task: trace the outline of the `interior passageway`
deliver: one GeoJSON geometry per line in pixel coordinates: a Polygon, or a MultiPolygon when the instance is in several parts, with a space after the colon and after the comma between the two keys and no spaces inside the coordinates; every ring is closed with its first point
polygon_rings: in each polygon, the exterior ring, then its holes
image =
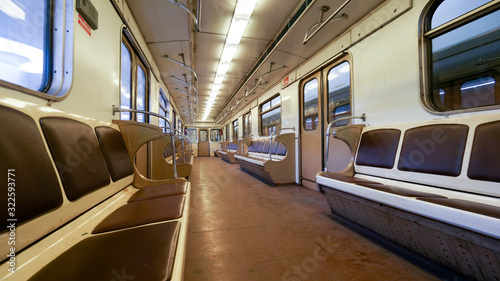
{"type": "Polygon", "coordinates": [[[240,170],[238,165],[232,165],[213,157],[195,158],[194,168],[189,179],[192,184],[191,210],[188,234],[185,274],[185,280],[193,281],[206,280],[352,280],[439,280],[434,275],[389,251],[347,227],[332,216],[323,195],[299,186],[270,186],[240,170]]]}

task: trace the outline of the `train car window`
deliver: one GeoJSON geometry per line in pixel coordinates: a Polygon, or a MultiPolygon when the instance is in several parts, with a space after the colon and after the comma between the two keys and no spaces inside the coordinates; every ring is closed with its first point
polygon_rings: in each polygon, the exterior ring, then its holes
{"type": "Polygon", "coordinates": [[[317,127],[319,122],[318,113],[318,97],[319,93],[318,80],[315,78],[305,83],[303,91],[303,114],[304,130],[315,130],[317,127]]]}
{"type": "Polygon", "coordinates": [[[177,114],[174,110],[173,113],[173,123],[172,121],[174,129],[177,129],[177,118],[178,120],[177,114]]]}
{"type": "Polygon", "coordinates": [[[220,139],[220,130],[218,129],[211,129],[210,132],[210,141],[213,142],[218,142],[220,139]]]}
{"type": "Polygon", "coordinates": [[[480,109],[486,107],[500,104],[500,59],[500,5],[484,5],[491,1],[483,0],[476,1],[456,0],[446,0],[444,1],[435,1],[427,11],[424,26],[424,38],[427,48],[427,60],[423,62],[427,65],[428,73],[424,74],[428,79],[428,83],[425,104],[434,111],[452,111],[476,108],[480,109]]]}
{"type": "MultiPolygon", "coordinates": [[[[165,93],[162,88],[160,88],[159,99],[159,114],[166,117],[169,121],[170,119],[170,104],[167,98],[165,93]]],[[[159,126],[163,128],[163,132],[170,132],[170,126],[165,120],[161,119],[159,119],[159,126]]]]}
{"type": "Polygon", "coordinates": [[[281,128],[281,99],[280,95],[278,95],[260,105],[260,122],[261,130],[260,132],[261,136],[271,136],[272,132],[281,128]]]}
{"type": "MultiPolygon", "coordinates": [[[[350,94],[351,90],[350,71],[350,66],[349,62],[345,61],[335,66],[330,69],[327,76],[328,80],[328,110],[329,114],[328,118],[328,122],[331,122],[339,118],[349,116],[351,115],[351,101],[350,94]]],[[[349,119],[345,121],[341,121],[334,124],[337,126],[343,126],[349,123],[349,119]]]]}
{"type": "MultiPolygon", "coordinates": [[[[146,100],[147,96],[146,95],[147,91],[146,78],[145,70],[141,67],[143,66],[138,65],[137,68],[137,94],[136,99],[137,109],[140,110],[146,110],[146,100]]],[[[137,114],[137,121],[142,122],[146,122],[146,115],[144,114],[137,114]]]]}
{"type": "Polygon", "coordinates": [[[225,139],[228,140],[229,140],[229,125],[230,124],[226,125],[225,134],[225,139]]]}
{"type": "Polygon", "coordinates": [[[237,119],[232,122],[233,128],[233,139],[237,139],[238,137],[238,133],[239,123],[238,119],[237,119]]]}
{"type": "Polygon", "coordinates": [[[200,133],[200,142],[207,142],[208,140],[208,131],[204,129],[201,129],[199,133],[200,133]]]}
{"type": "Polygon", "coordinates": [[[251,113],[249,112],[243,116],[243,137],[247,137],[251,136],[252,132],[252,126],[251,117],[251,113]]]}
{"type": "Polygon", "coordinates": [[[187,137],[188,137],[190,141],[195,142],[197,142],[197,130],[195,129],[187,129],[187,137]]]}
{"type": "Polygon", "coordinates": [[[0,49],[0,85],[21,90],[29,94],[55,100],[61,99],[68,91],[71,86],[72,80],[73,46],[73,1],[49,0],[18,0],[14,1],[8,0],[0,3],[0,49]]]}
{"type": "MultiPolygon", "coordinates": [[[[140,58],[137,51],[133,47],[129,40],[123,34],[122,38],[121,53],[121,74],[120,97],[120,104],[122,108],[130,109],[145,110],[147,111],[149,107],[149,91],[148,89],[149,73],[144,63],[140,58]]],[[[134,113],[121,113],[120,118],[123,120],[135,120],[141,122],[148,122],[149,117],[141,113],[136,114],[134,113]]]]}
{"type": "MultiPolygon", "coordinates": [[[[131,98],[132,86],[131,82],[132,76],[132,62],[131,53],[127,45],[122,41],[121,48],[121,95],[120,100],[121,108],[128,109],[132,109],[132,102],[131,98]]],[[[131,120],[131,113],[127,112],[121,112],[120,116],[121,120],[131,120]]]]}

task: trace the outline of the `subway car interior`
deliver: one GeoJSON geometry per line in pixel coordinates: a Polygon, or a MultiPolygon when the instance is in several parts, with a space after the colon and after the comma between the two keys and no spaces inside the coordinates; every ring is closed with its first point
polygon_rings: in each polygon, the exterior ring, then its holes
{"type": "Polygon", "coordinates": [[[0,280],[339,280],[500,280],[500,0],[6,0],[0,0],[0,195],[4,228],[0,231],[0,280]]]}

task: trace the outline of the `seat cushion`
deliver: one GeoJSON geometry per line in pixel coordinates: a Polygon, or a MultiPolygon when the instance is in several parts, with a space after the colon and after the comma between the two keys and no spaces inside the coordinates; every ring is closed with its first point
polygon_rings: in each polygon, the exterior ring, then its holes
{"type": "Polygon", "coordinates": [[[380,183],[373,181],[350,176],[340,175],[329,172],[322,172],[318,175],[321,176],[326,177],[332,179],[348,183],[358,184],[361,183],[365,183],[380,184],[380,183]]]}
{"type": "Polygon", "coordinates": [[[446,198],[445,196],[414,190],[391,185],[386,185],[378,183],[366,183],[362,182],[356,184],[358,185],[385,192],[402,196],[409,197],[429,197],[442,198],[446,198]]]}
{"type": "Polygon", "coordinates": [[[189,182],[180,182],[178,183],[174,183],[164,184],[156,186],[152,186],[141,189],[132,195],[128,201],[128,203],[145,200],[155,199],[158,198],[171,196],[185,194],[187,190],[189,182]]]}
{"type": "Polygon", "coordinates": [[[185,195],[176,195],[178,196],[163,197],[155,199],[132,202],[122,206],[109,215],[95,227],[92,232],[93,234],[139,226],[151,223],[160,222],[180,218],[182,215],[184,205],[185,195]]]}
{"type": "Polygon", "coordinates": [[[171,280],[180,227],[179,221],[160,224],[125,230],[91,237],[83,240],[66,251],[44,267],[32,277],[29,281],[62,280],[83,281],[96,280],[171,280]]]}
{"type": "Polygon", "coordinates": [[[479,203],[465,200],[458,199],[438,198],[417,198],[417,199],[428,202],[445,206],[463,210],[487,216],[498,218],[500,219],[500,207],[496,206],[479,203]]]}

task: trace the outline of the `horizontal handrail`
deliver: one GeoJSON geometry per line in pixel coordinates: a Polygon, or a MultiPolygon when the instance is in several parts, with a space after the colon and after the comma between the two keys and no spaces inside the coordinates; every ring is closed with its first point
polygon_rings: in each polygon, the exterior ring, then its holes
{"type": "MultiPolygon", "coordinates": [[[[311,34],[309,34],[309,31],[311,30],[308,30],[303,41],[304,46],[314,35],[315,35],[328,23],[342,10],[353,0],[346,0],[337,10],[333,12],[333,14],[328,17],[325,21],[321,23],[319,27],[311,34]]],[[[348,16],[346,15],[342,14],[340,18],[345,18],[348,16]]]]}
{"type": "Polygon", "coordinates": [[[326,172],[327,172],[328,163],[329,145],[330,128],[336,123],[342,121],[356,119],[360,119],[364,121],[366,121],[366,114],[364,113],[360,116],[349,116],[340,118],[333,121],[328,124],[326,136],[326,140],[325,159],[325,165],[323,170],[326,172]]]}
{"type": "MultiPolygon", "coordinates": [[[[166,121],[169,125],[172,129],[173,128],[172,123],[166,117],[156,113],[148,111],[143,110],[131,109],[126,109],[117,107],[114,105],[112,105],[112,109],[113,115],[118,112],[128,112],[145,114],[150,116],[154,116],[161,119],[166,121]]],[[[174,179],[178,179],[177,169],[175,157],[176,153],[175,148],[174,134],[172,133],[162,133],[165,134],[169,134],[171,138],[172,145],[173,161],[173,167],[174,179]]]]}
{"type": "Polygon", "coordinates": [[[272,158],[271,149],[272,151],[272,144],[273,136],[274,136],[276,132],[280,132],[281,134],[281,131],[286,130],[291,130],[295,131],[295,125],[294,127],[286,128],[281,128],[277,130],[274,130],[271,134],[270,140],[269,155],[269,160],[273,159],[272,158]]]}

